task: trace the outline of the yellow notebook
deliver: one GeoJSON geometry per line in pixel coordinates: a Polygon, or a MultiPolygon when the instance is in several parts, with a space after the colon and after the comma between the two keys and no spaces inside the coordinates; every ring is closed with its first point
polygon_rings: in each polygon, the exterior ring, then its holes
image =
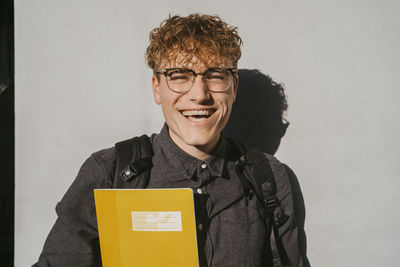
{"type": "Polygon", "coordinates": [[[94,190],[102,263],[104,267],[190,267],[198,267],[198,261],[194,206],[193,193],[190,188],[183,189],[98,189],[94,190]]]}

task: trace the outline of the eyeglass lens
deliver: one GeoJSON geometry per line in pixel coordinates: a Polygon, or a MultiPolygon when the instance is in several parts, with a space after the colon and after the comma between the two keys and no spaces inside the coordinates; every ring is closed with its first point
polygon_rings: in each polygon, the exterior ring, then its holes
{"type": "MultiPolygon", "coordinates": [[[[179,92],[186,92],[190,90],[194,83],[196,76],[195,72],[189,69],[173,69],[166,72],[167,83],[169,87],[172,91],[179,92]]],[[[217,92],[221,92],[227,90],[231,84],[232,80],[232,73],[228,70],[213,69],[209,69],[203,73],[203,80],[207,88],[212,91],[217,92]]]]}

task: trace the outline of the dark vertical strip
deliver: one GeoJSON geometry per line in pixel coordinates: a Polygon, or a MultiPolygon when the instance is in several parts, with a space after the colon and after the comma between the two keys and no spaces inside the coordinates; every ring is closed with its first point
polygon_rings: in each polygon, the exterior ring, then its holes
{"type": "Polygon", "coordinates": [[[14,151],[15,137],[14,130],[15,124],[14,117],[14,9],[13,0],[0,0],[0,125],[0,178],[1,176],[0,196],[0,265],[6,267],[13,266],[14,250],[14,196],[15,190],[14,161],[15,149],[14,151]]]}

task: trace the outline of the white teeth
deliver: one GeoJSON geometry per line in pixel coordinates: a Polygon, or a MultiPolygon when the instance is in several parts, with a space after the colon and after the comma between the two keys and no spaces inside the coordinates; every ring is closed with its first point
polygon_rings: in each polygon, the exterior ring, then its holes
{"type": "Polygon", "coordinates": [[[199,122],[207,119],[203,117],[203,118],[188,117],[189,120],[195,122],[199,122]]]}
{"type": "Polygon", "coordinates": [[[182,111],[182,114],[185,116],[207,116],[211,115],[214,111],[210,110],[206,109],[208,110],[188,110],[182,111]]]}

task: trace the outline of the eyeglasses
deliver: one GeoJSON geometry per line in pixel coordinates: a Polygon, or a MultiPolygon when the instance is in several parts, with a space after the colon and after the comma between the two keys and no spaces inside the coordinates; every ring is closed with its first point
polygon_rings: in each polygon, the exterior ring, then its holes
{"type": "Polygon", "coordinates": [[[203,82],[206,84],[207,89],[213,92],[223,92],[229,89],[232,83],[234,74],[237,73],[237,70],[233,68],[210,68],[205,71],[201,73],[197,73],[191,69],[183,68],[168,68],[163,70],[160,72],[156,72],[156,74],[163,74],[166,78],[167,84],[169,89],[177,93],[187,93],[192,87],[194,83],[197,76],[202,74],[203,78],[203,82]]]}

